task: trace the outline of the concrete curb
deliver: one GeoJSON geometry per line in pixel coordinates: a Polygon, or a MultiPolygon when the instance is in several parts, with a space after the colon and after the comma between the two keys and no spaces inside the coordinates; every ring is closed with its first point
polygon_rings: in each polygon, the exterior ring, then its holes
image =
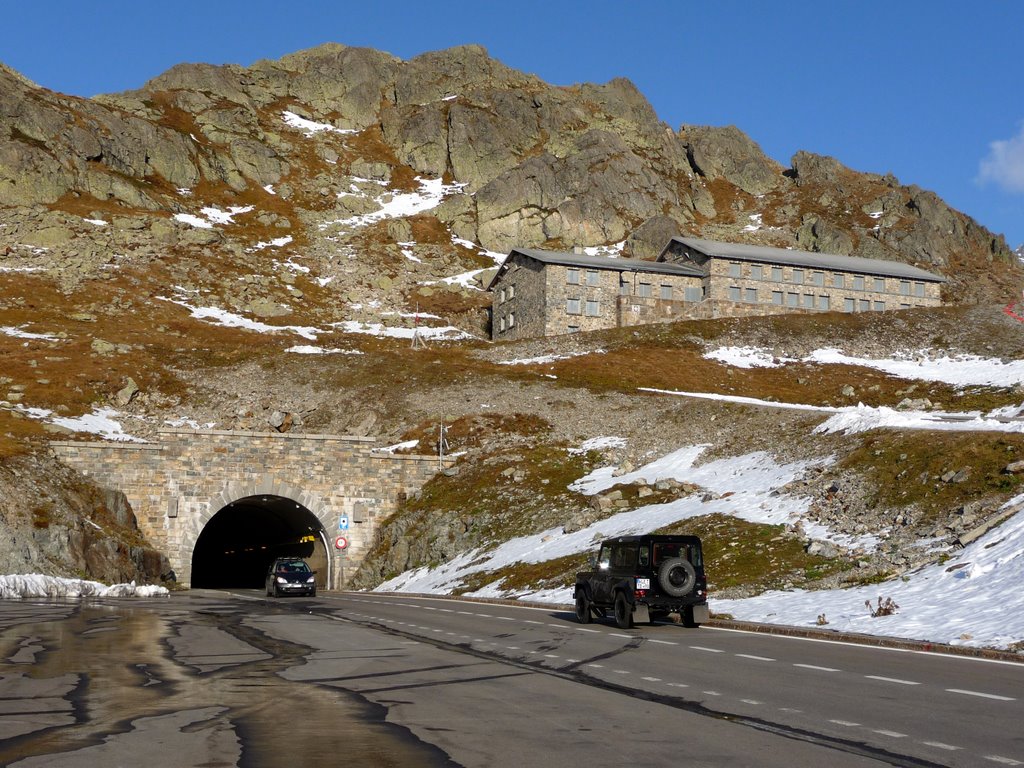
{"type": "MultiPolygon", "coordinates": [[[[764,634],[840,642],[917,652],[933,653],[1010,662],[1024,664],[1024,653],[1017,653],[998,649],[957,646],[948,644],[815,628],[755,623],[713,617],[702,626],[764,634]]],[[[573,613],[575,608],[572,604],[559,604],[501,598],[487,598],[417,593],[387,592],[351,592],[357,595],[381,594],[410,598],[423,598],[475,603],[526,607],[573,613]]]]}

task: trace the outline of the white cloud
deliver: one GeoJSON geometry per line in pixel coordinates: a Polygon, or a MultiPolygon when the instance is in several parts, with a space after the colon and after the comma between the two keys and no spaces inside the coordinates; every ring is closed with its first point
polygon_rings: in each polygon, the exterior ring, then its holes
{"type": "Polygon", "coordinates": [[[1017,135],[1009,139],[990,142],[988,156],[981,160],[977,179],[979,183],[993,182],[1008,192],[1024,193],[1024,121],[1022,121],[1017,135]]]}

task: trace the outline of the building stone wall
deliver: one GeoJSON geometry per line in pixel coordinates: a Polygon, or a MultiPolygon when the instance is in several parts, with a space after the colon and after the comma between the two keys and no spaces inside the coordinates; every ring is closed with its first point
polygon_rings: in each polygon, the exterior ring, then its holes
{"type": "Polygon", "coordinates": [[[492,338],[496,340],[507,340],[534,337],[546,335],[546,280],[544,264],[514,253],[510,258],[508,270],[493,290],[492,305],[492,338]]]}
{"type": "Polygon", "coordinates": [[[206,523],[228,504],[250,496],[269,495],[285,497],[305,507],[320,523],[329,562],[328,587],[340,589],[355,572],[372,544],[380,521],[396,510],[399,500],[416,491],[439,470],[437,457],[397,455],[375,452],[370,438],[323,435],[285,435],[230,431],[162,430],[159,444],[60,442],[51,444],[61,459],[102,485],[123,491],[131,503],[142,531],[154,546],[166,554],[182,585],[190,585],[193,550],[206,523]],[[344,551],[333,548],[334,536],[344,532],[350,544],[344,551]],[[349,518],[349,530],[338,531],[339,517],[349,518]]]}

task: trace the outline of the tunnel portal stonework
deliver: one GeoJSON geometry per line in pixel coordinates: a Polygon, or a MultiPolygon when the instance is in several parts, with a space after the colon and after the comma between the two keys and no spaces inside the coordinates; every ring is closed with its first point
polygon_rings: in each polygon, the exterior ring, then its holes
{"type": "Polygon", "coordinates": [[[415,492],[440,470],[437,456],[397,455],[373,449],[374,438],[327,435],[287,435],[232,431],[168,430],[161,430],[159,443],[55,442],[51,446],[64,462],[92,478],[96,483],[123,491],[133,507],[141,530],[153,546],[166,554],[180,584],[190,586],[193,550],[205,526],[223,507],[245,498],[264,495],[288,498],[308,509],[321,524],[329,561],[328,588],[342,588],[355,572],[371,546],[379,523],[396,509],[400,498],[415,492]],[[344,536],[349,545],[341,550],[334,545],[338,536],[344,536]]]}

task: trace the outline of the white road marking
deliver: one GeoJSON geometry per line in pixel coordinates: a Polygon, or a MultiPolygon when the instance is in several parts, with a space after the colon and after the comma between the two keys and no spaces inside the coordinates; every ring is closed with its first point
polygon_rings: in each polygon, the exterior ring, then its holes
{"type": "Polygon", "coordinates": [[[673,646],[678,645],[678,643],[671,641],[660,640],[654,639],[648,639],[647,642],[651,643],[660,644],[671,645],[673,646]]]}
{"type": "Polygon", "coordinates": [[[570,659],[566,659],[567,662],[575,664],[576,663],[580,663],[580,661],[582,660],[569,658],[570,659]]]}
{"type": "Polygon", "coordinates": [[[1001,701],[1015,701],[1015,698],[992,694],[960,689],[946,689],[947,692],[955,693],[991,699],[1001,701]]]}
{"type": "Polygon", "coordinates": [[[557,659],[561,658],[557,655],[551,654],[545,654],[543,655],[547,658],[557,659]]]}
{"type": "Polygon", "coordinates": [[[1013,759],[995,755],[982,756],[987,760],[1005,765],[1016,766],[1024,765],[1024,763],[1013,759]]]}
{"type": "Polygon", "coordinates": [[[921,684],[918,682],[873,675],[865,675],[866,678],[885,682],[889,682],[897,684],[914,686],[921,684]]]}
{"type": "Polygon", "coordinates": [[[691,649],[696,650],[704,651],[714,653],[723,653],[723,651],[719,649],[710,648],[701,646],[689,646],[691,649]]]}
{"type": "Polygon", "coordinates": [[[621,674],[625,675],[632,674],[627,670],[622,670],[618,669],[612,671],[616,674],[621,674]]]}
{"type": "Polygon", "coordinates": [[[538,625],[542,625],[545,623],[543,622],[532,620],[524,620],[524,623],[529,624],[538,625]]]}
{"type": "Polygon", "coordinates": [[[761,661],[774,662],[775,659],[755,655],[747,654],[733,654],[737,657],[761,661]]]}
{"type": "Polygon", "coordinates": [[[803,710],[793,708],[785,707],[779,707],[779,711],[790,713],[802,713],[803,710]]]}
{"type": "Polygon", "coordinates": [[[441,612],[451,613],[455,613],[455,611],[451,609],[441,608],[437,609],[441,612]]]}
{"type": "Polygon", "coordinates": [[[588,667],[597,668],[602,668],[605,666],[604,665],[593,663],[587,665],[588,667]]]}
{"type": "Polygon", "coordinates": [[[609,633],[609,636],[614,637],[632,639],[632,635],[623,634],[619,633],[609,633]]]}
{"type": "Polygon", "coordinates": [[[740,701],[747,704],[756,706],[761,704],[762,702],[756,700],[748,699],[741,699],[740,701]]]}
{"type": "Polygon", "coordinates": [[[641,678],[643,681],[654,682],[660,682],[662,678],[652,677],[643,677],[641,678]]]}
{"type": "Polygon", "coordinates": [[[826,667],[807,664],[795,663],[792,665],[796,667],[814,670],[818,671],[831,672],[838,672],[841,670],[834,668],[826,667]]]}
{"type": "Polygon", "coordinates": [[[491,618],[493,617],[489,614],[478,613],[474,614],[479,617],[487,618],[491,618]]]}
{"type": "Polygon", "coordinates": [[[905,738],[907,735],[903,733],[882,729],[873,729],[873,732],[881,735],[888,736],[894,738],[905,738]]]}
{"type": "Polygon", "coordinates": [[[665,684],[671,687],[684,688],[690,687],[686,684],[677,683],[673,683],[670,682],[665,684]]]}
{"type": "Polygon", "coordinates": [[[714,696],[721,696],[722,694],[718,692],[709,690],[706,690],[702,692],[707,695],[714,696]]]}
{"type": "Polygon", "coordinates": [[[507,649],[512,650],[519,650],[519,647],[515,646],[506,646],[507,649]]]}
{"type": "Polygon", "coordinates": [[[838,725],[846,727],[860,727],[859,723],[848,721],[831,719],[829,722],[838,725]]]}
{"type": "Polygon", "coordinates": [[[593,633],[599,633],[599,630],[583,628],[584,627],[576,627],[576,630],[579,631],[593,633]]]}
{"type": "Polygon", "coordinates": [[[461,615],[465,615],[470,616],[474,615],[474,613],[470,611],[458,611],[457,613],[461,615]]]}
{"type": "Polygon", "coordinates": [[[956,751],[962,749],[961,747],[951,745],[939,742],[929,741],[924,741],[923,744],[927,746],[933,747],[949,751],[956,751]]]}

